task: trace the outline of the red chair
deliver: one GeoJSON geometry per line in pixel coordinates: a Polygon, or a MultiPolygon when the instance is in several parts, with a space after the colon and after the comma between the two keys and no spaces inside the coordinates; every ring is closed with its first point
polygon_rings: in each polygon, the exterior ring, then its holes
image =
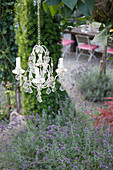
{"type": "Polygon", "coordinates": [[[113,48],[111,48],[107,49],[108,58],[112,53],[113,56],[113,48]]]}
{"type": "MultiPolygon", "coordinates": [[[[112,54],[113,56],[113,48],[108,48],[107,51],[107,56],[106,60],[109,60],[109,58],[112,54]]],[[[112,64],[113,60],[110,60],[111,65],[112,64]]]]}
{"type": "Polygon", "coordinates": [[[70,40],[62,38],[62,40],[61,44],[62,44],[64,48],[63,47],[63,52],[62,57],[63,57],[69,53],[71,53],[69,51],[70,45],[74,43],[75,41],[74,40],[70,40]]]}
{"type": "Polygon", "coordinates": [[[93,56],[96,60],[96,56],[94,55],[95,51],[95,48],[96,50],[99,46],[91,44],[88,36],[76,35],[76,38],[78,46],[76,48],[76,53],[77,61],[81,55],[88,55],[89,57],[88,62],[91,61],[91,60],[93,56]],[[84,53],[84,51],[88,51],[89,53],[90,54],[84,53]]]}

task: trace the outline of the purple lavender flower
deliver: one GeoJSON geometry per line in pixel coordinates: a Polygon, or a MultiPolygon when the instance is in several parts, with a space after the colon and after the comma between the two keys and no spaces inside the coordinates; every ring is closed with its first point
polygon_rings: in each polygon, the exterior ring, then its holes
{"type": "Polygon", "coordinates": [[[86,152],[86,148],[84,147],[83,148],[86,152]]]}
{"type": "Polygon", "coordinates": [[[83,165],[86,164],[88,164],[88,161],[82,161],[83,165]]]}
{"type": "Polygon", "coordinates": [[[64,142],[60,142],[63,144],[64,146],[64,142]]]}
{"type": "Polygon", "coordinates": [[[76,156],[75,161],[79,159],[77,158],[76,156]]]}
{"type": "Polygon", "coordinates": [[[49,130],[49,134],[51,134],[55,132],[56,131],[52,128],[53,129],[49,130]]]}
{"type": "Polygon", "coordinates": [[[51,146],[50,142],[49,144],[48,142],[48,146],[51,146]]]}
{"type": "Polygon", "coordinates": [[[105,168],[106,170],[106,166],[102,165],[100,165],[100,168],[105,168]]]}
{"type": "Polygon", "coordinates": [[[63,165],[60,167],[65,168],[67,167],[63,165]]]}
{"type": "Polygon", "coordinates": [[[71,163],[70,166],[72,169],[74,167],[71,163]]]}
{"type": "Polygon", "coordinates": [[[82,156],[85,158],[83,159],[87,159],[87,156],[86,155],[82,156]]]}
{"type": "Polygon", "coordinates": [[[8,164],[8,166],[13,165],[14,165],[16,164],[12,162],[8,164]]]}
{"type": "Polygon", "coordinates": [[[113,150],[109,150],[111,151],[109,152],[113,154],[113,150]]]}
{"type": "Polygon", "coordinates": [[[78,134],[75,135],[78,137],[80,137],[80,135],[78,134]]]}
{"type": "Polygon", "coordinates": [[[48,134],[47,133],[46,138],[51,139],[53,140],[53,136],[48,134]]]}
{"type": "Polygon", "coordinates": [[[47,161],[48,157],[49,156],[46,156],[42,159],[45,161],[47,161]]]}
{"type": "Polygon", "coordinates": [[[62,146],[61,150],[65,150],[64,146],[63,148],[62,146]]]}
{"type": "Polygon", "coordinates": [[[61,115],[60,110],[58,110],[58,115],[61,115]]]}
{"type": "Polygon", "coordinates": [[[87,170],[91,170],[89,166],[87,166],[87,170]]]}
{"type": "Polygon", "coordinates": [[[60,147],[56,146],[56,149],[59,150],[59,148],[60,147]]]}
{"type": "Polygon", "coordinates": [[[32,137],[32,140],[35,141],[35,139],[36,138],[32,137]]]}
{"type": "Polygon", "coordinates": [[[62,163],[62,160],[58,158],[57,160],[62,163]]]}
{"type": "Polygon", "coordinates": [[[63,147],[63,145],[59,144],[60,147],[63,147]]]}

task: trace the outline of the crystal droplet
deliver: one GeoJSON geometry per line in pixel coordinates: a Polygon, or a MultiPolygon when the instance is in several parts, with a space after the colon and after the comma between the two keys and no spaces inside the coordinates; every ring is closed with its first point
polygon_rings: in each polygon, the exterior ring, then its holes
{"type": "Polygon", "coordinates": [[[52,92],[55,92],[56,91],[56,87],[54,86],[53,85],[52,92]]]}
{"type": "Polygon", "coordinates": [[[66,90],[65,89],[61,84],[60,89],[62,91],[66,90]]]}
{"type": "Polygon", "coordinates": [[[26,82],[24,82],[23,87],[24,89],[28,88],[28,83],[26,82]]]}
{"type": "Polygon", "coordinates": [[[20,75],[17,75],[15,76],[16,80],[20,80],[20,75]]]}
{"type": "Polygon", "coordinates": [[[51,89],[49,87],[46,92],[46,94],[50,95],[49,94],[51,93],[51,89]]]}
{"type": "Polygon", "coordinates": [[[41,96],[37,95],[37,99],[39,102],[40,104],[42,101],[42,100],[41,96]]]}
{"type": "Polygon", "coordinates": [[[49,56],[46,56],[46,60],[45,60],[47,64],[50,60],[49,56]]]}
{"type": "Polygon", "coordinates": [[[31,72],[29,72],[29,79],[32,79],[33,77],[31,72]]]}
{"type": "Polygon", "coordinates": [[[28,92],[29,93],[31,94],[33,91],[31,87],[29,87],[28,92]]]}
{"type": "Polygon", "coordinates": [[[24,88],[24,92],[27,93],[28,92],[28,88],[24,88]]]}
{"type": "Polygon", "coordinates": [[[22,80],[27,81],[27,77],[26,76],[22,78],[24,79],[22,80]]]}

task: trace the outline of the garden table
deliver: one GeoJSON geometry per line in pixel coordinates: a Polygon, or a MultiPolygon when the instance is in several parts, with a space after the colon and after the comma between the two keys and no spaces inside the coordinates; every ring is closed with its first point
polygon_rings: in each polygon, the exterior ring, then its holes
{"type": "Polygon", "coordinates": [[[66,29],[62,31],[64,34],[69,33],[67,34],[71,34],[71,40],[74,40],[76,42],[72,44],[71,47],[71,52],[75,52],[76,50],[77,42],[75,36],[75,35],[79,35],[88,36],[91,41],[97,33],[98,35],[98,32],[92,32],[94,31],[90,32],[92,31],[86,31],[82,32],[80,28],[72,28],[71,32],[70,30],[66,29]]]}

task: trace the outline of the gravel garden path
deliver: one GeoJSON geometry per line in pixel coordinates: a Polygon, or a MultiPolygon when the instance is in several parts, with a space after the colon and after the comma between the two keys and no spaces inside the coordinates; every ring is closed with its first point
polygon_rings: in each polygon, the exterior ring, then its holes
{"type": "MultiPolygon", "coordinates": [[[[84,109],[88,111],[89,110],[93,111],[94,110],[96,109],[94,108],[99,108],[103,106],[103,103],[97,102],[99,103],[95,102],[92,102],[84,99],[84,97],[81,93],[80,90],[77,85],[76,77],[79,72],[82,72],[87,69],[90,70],[95,66],[99,67],[100,59],[96,59],[98,60],[96,62],[92,61],[91,63],[88,63],[88,59],[87,55],[86,57],[80,57],[79,61],[77,61],[74,55],[70,55],[72,56],[64,57],[64,65],[67,70],[68,70],[65,74],[65,80],[63,84],[65,88],[68,93],[68,94],[74,103],[76,108],[76,109],[80,108],[84,110],[84,109]]],[[[107,65],[107,69],[111,69],[109,70],[113,71],[112,66],[113,68],[113,64],[111,67],[109,63],[107,65]]]]}

